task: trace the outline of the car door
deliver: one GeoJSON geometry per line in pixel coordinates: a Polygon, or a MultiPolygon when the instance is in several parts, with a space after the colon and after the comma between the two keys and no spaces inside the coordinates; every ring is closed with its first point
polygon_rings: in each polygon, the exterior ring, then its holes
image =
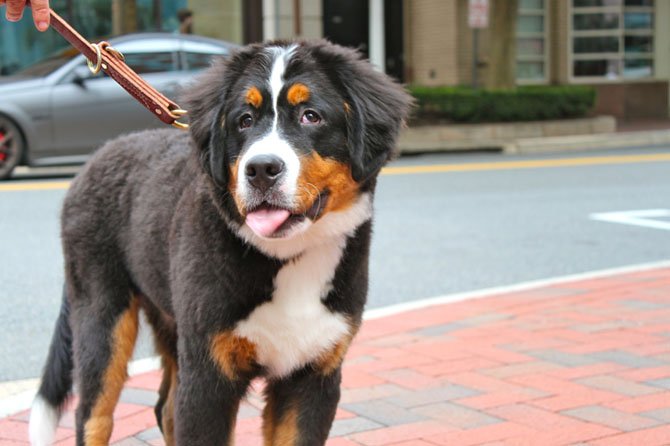
{"type": "MultiPolygon", "coordinates": [[[[119,135],[133,131],[164,125],[112,79],[104,74],[93,76],[84,69],[85,64],[82,58],[81,64],[74,68],[69,76],[65,76],[61,82],[53,88],[51,102],[54,120],[54,149],[61,155],[86,155],[106,141],[119,135]]],[[[158,90],[167,95],[172,93],[169,88],[178,76],[178,56],[175,45],[170,42],[162,44],[142,41],[139,45],[120,45],[116,48],[124,53],[127,64],[158,90]]]]}

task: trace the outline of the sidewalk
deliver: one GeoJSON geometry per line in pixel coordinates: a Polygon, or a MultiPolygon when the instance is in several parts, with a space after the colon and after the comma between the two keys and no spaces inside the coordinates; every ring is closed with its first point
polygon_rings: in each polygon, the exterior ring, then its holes
{"type": "MultiPolygon", "coordinates": [[[[343,396],[328,446],[364,445],[427,446],[436,445],[608,445],[670,445],[670,267],[588,280],[583,280],[421,309],[367,321],[350,350],[344,369],[343,396]]],[[[116,412],[117,421],[111,443],[124,446],[163,445],[151,411],[160,374],[152,372],[130,378],[116,412]]],[[[240,412],[236,436],[238,446],[260,445],[260,383],[256,383],[240,412]]],[[[27,416],[25,412],[0,421],[0,446],[27,445],[27,416]]],[[[59,445],[73,445],[72,413],[65,415],[58,433],[59,445]]]]}

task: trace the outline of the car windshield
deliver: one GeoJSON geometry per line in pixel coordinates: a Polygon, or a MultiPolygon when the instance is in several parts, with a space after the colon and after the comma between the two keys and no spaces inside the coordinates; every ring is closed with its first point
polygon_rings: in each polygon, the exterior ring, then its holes
{"type": "Polygon", "coordinates": [[[47,58],[39,61],[15,73],[16,76],[31,77],[41,77],[49,75],[64,65],[69,61],[79,54],[77,50],[73,48],[68,48],[58,52],[47,58]]]}

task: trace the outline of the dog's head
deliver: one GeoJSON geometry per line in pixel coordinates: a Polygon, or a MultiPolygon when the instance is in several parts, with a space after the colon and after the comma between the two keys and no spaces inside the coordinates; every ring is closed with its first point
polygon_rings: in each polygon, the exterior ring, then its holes
{"type": "Polygon", "coordinates": [[[191,132],[204,168],[218,188],[226,217],[247,240],[267,251],[295,238],[309,244],[309,239],[351,232],[371,216],[371,194],[377,174],[391,156],[399,128],[407,116],[412,100],[403,88],[375,69],[354,51],[324,41],[291,43],[279,42],[245,47],[225,61],[218,62],[202,76],[186,97],[190,118],[191,132]]]}

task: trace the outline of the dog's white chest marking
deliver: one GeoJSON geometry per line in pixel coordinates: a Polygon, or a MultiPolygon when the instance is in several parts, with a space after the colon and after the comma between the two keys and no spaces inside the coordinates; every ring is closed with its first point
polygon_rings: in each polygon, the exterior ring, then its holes
{"type": "Polygon", "coordinates": [[[322,301],[331,289],[334,274],[343,252],[344,238],[339,238],[333,242],[311,248],[297,259],[289,262],[281,268],[275,279],[275,289],[271,301],[257,307],[246,320],[239,322],[234,332],[239,336],[245,337],[256,345],[257,360],[260,365],[266,367],[271,376],[282,377],[318,358],[322,354],[332,348],[341,338],[349,333],[350,327],[343,315],[331,312],[323,305],[322,301]]]}

